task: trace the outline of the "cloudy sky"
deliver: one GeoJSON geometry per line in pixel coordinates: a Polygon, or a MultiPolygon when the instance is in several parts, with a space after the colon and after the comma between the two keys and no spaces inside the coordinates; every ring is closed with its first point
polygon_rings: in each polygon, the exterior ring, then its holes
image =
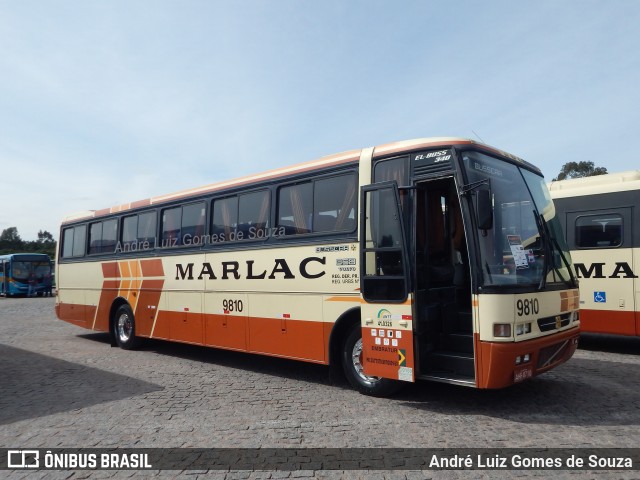
{"type": "Polygon", "coordinates": [[[38,230],[49,230],[57,240],[60,219],[81,210],[97,209],[317,158],[332,153],[406,139],[441,135],[469,137],[499,147],[540,166],[548,180],[557,175],[564,162],[587,160],[614,172],[640,168],[635,140],[640,136],[640,0],[544,0],[532,2],[461,0],[320,0],[184,0],[20,1],[0,0],[0,230],[15,226],[24,240],[36,240],[38,230]]]}

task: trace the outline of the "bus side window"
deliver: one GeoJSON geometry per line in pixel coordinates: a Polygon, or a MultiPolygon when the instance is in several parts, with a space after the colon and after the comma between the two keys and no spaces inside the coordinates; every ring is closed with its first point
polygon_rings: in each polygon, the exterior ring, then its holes
{"type": "Polygon", "coordinates": [[[253,192],[239,196],[238,207],[238,230],[243,232],[242,239],[254,239],[265,238],[267,234],[266,230],[269,226],[270,200],[269,190],[262,190],[261,191],[253,192]]]}
{"type": "Polygon", "coordinates": [[[81,257],[85,255],[85,251],[87,231],[87,225],[79,225],[81,226],[71,227],[64,229],[62,237],[62,257],[64,258],[81,257]]]}
{"type": "Polygon", "coordinates": [[[103,222],[97,222],[90,225],[89,232],[89,255],[99,253],[102,251],[102,238],[103,222]]]}
{"type": "Polygon", "coordinates": [[[137,240],[139,244],[146,243],[152,247],[156,245],[156,237],[157,215],[156,211],[150,211],[150,212],[139,213],[137,224],[137,240]]]}
{"type": "Polygon", "coordinates": [[[89,254],[109,253],[113,253],[115,249],[117,240],[117,219],[113,219],[102,222],[99,222],[91,224],[89,230],[89,254]]]}
{"type": "Polygon", "coordinates": [[[73,256],[73,246],[74,228],[67,228],[63,230],[62,251],[62,258],[68,258],[73,256]]]}
{"type": "Polygon", "coordinates": [[[355,173],[347,173],[302,183],[280,187],[278,193],[277,227],[283,227],[285,235],[295,235],[313,233],[351,232],[356,229],[356,201],[357,179],[355,173]]]}
{"type": "Polygon", "coordinates": [[[102,253],[114,253],[117,243],[118,234],[117,230],[118,224],[117,219],[112,219],[103,222],[102,237],[102,253]]]}
{"type": "MultiPolygon", "coordinates": [[[[409,155],[381,160],[376,163],[374,167],[374,183],[390,181],[395,180],[398,186],[408,185],[409,181],[409,155]]],[[[409,203],[409,195],[407,190],[400,190],[400,196],[401,208],[403,212],[407,212],[409,203]]]]}
{"type": "Polygon", "coordinates": [[[313,232],[353,231],[356,225],[355,214],[355,206],[356,179],[354,174],[349,174],[319,180],[315,182],[314,189],[314,211],[313,232]]]}
{"type": "Polygon", "coordinates": [[[313,188],[311,181],[305,183],[283,187],[278,190],[278,227],[285,227],[285,235],[294,235],[312,232],[312,220],[313,188]]]}
{"type": "Polygon", "coordinates": [[[212,210],[212,243],[229,241],[233,238],[232,233],[234,236],[237,228],[238,208],[238,196],[233,196],[214,200],[212,210]]]}
{"type": "Polygon", "coordinates": [[[602,215],[590,215],[580,216],[575,219],[575,232],[576,246],[579,248],[609,248],[621,246],[623,242],[623,217],[618,214],[606,214],[602,215]]]}
{"type": "Polygon", "coordinates": [[[182,207],[174,207],[176,208],[166,209],[163,211],[162,234],[162,247],[172,247],[180,245],[181,235],[181,225],[182,207]]]}
{"type": "Polygon", "coordinates": [[[185,245],[202,243],[202,236],[204,233],[206,213],[205,202],[187,205],[182,208],[181,233],[180,243],[185,245]]]}
{"type": "Polygon", "coordinates": [[[138,227],[138,215],[132,215],[134,216],[124,217],[122,224],[122,248],[124,251],[128,251],[136,240],[136,234],[138,227]]]}
{"type": "Polygon", "coordinates": [[[82,225],[74,228],[73,251],[73,256],[76,257],[84,256],[85,252],[86,237],[87,229],[87,225],[82,225]]]}

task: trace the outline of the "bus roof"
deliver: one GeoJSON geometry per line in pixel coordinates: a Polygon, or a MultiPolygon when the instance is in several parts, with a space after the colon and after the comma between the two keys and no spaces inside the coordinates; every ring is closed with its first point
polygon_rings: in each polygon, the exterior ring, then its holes
{"type": "MultiPolygon", "coordinates": [[[[106,209],[77,212],[64,218],[61,224],[66,224],[78,221],[126,211],[142,207],[160,204],[179,199],[199,196],[225,189],[248,185],[262,181],[273,180],[278,178],[332,166],[356,162],[364,149],[357,149],[327,156],[311,161],[268,171],[227,181],[223,181],[194,188],[111,207],[106,209]]],[[[380,145],[373,148],[373,158],[376,158],[402,152],[442,146],[473,144],[511,159],[539,172],[536,167],[513,155],[490,146],[469,139],[456,137],[430,137],[396,142],[380,145]]]]}
{"type": "Polygon", "coordinates": [[[640,190],[640,170],[632,170],[623,172],[572,179],[551,182],[548,186],[552,197],[555,198],[562,198],[625,191],[636,190],[640,190]]]}
{"type": "Polygon", "coordinates": [[[47,254],[37,253],[14,253],[10,254],[0,255],[0,260],[5,260],[12,259],[18,261],[41,261],[45,259],[51,260],[47,254]]]}

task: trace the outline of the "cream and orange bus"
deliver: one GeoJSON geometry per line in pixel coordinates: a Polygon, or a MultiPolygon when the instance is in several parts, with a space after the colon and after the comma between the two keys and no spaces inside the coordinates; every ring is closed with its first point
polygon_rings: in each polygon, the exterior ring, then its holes
{"type": "Polygon", "coordinates": [[[552,182],[549,187],[573,258],[575,270],[580,283],[580,312],[582,331],[589,332],[635,336],[640,335],[640,283],[638,279],[638,270],[640,238],[640,213],[638,206],[640,199],[640,171],[628,171],[619,173],[552,182]]]}
{"type": "Polygon", "coordinates": [[[405,382],[427,379],[481,388],[502,388],[542,373],[571,358],[579,337],[578,294],[570,260],[544,179],[537,168],[512,155],[486,145],[460,138],[433,138],[399,142],[337,154],[292,167],[77,215],[63,220],[56,265],[58,318],[92,330],[110,332],[114,344],[129,350],[146,337],[341,366],[349,382],[363,394],[388,395],[405,382]]]}

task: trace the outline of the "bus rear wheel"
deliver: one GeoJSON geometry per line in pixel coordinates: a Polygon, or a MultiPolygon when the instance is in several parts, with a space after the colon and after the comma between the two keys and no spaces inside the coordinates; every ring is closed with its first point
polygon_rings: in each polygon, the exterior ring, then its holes
{"type": "Polygon", "coordinates": [[[350,384],[361,393],[368,395],[381,397],[390,395],[401,389],[401,382],[379,377],[365,375],[362,361],[363,355],[362,336],[360,324],[354,324],[351,328],[343,343],[342,354],[342,364],[345,375],[350,384]]]}
{"type": "Polygon", "coordinates": [[[113,329],[117,345],[121,348],[127,350],[135,349],[139,344],[139,340],[135,335],[135,321],[133,313],[129,305],[124,305],[120,306],[116,311],[114,319],[113,329]]]}

